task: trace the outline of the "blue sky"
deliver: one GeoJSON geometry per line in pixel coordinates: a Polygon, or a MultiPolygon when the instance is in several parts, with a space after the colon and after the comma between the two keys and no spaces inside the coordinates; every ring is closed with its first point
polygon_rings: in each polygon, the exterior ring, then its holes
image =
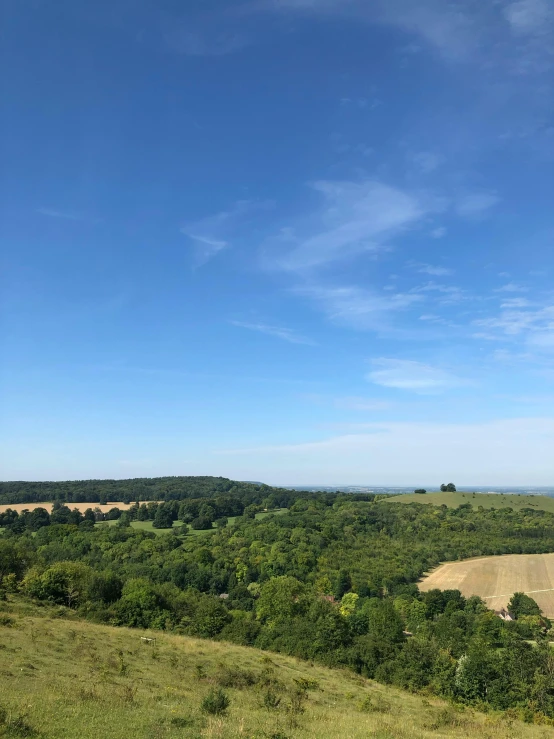
{"type": "Polygon", "coordinates": [[[211,473],[278,484],[381,484],[552,485],[554,474],[554,7],[549,0],[248,0],[237,2],[4,0],[1,11],[1,305],[0,435],[3,479],[70,479],[211,473]]]}

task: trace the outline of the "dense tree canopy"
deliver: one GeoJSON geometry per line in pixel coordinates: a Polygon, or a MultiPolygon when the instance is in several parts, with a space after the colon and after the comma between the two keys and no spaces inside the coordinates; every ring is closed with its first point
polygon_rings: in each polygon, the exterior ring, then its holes
{"type": "Polygon", "coordinates": [[[255,519],[257,510],[283,504],[284,498],[274,491],[258,502],[263,491],[241,493],[219,491],[213,496],[135,505],[124,515],[130,519],[193,522],[200,518],[220,522],[219,527],[184,535],[176,528],[161,536],[128,527],[94,527],[92,507],[84,516],[61,504],[51,516],[4,513],[4,532],[0,539],[0,570],[4,591],[20,590],[27,595],[75,609],[88,618],[113,624],[163,629],[248,644],[334,665],[345,665],[365,675],[412,690],[424,690],[469,703],[554,717],[554,683],[545,680],[552,659],[544,636],[550,625],[520,593],[512,604],[519,617],[510,623],[501,620],[477,597],[466,599],[457,591],[419,593],[416,582],[423,573],[444,560],[508,553],[540,553],[554,550],[554,514],[528,508],[516,513],[509,508],[484,510],[466,504],[454,509],[416,504],[397,506],[383,504],[371,496],[287,492],[288,513],[255,519]]]}

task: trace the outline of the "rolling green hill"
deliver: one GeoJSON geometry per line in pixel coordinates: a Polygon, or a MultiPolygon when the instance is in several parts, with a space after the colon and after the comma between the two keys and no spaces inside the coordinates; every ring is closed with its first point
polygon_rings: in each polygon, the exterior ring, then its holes
{"type": "Polygon", "coordinates": [[[528,725],[492,714],[485,715],[469,710],[456,710],[438,699],[429,700],[368,681],[351,672],[329,669],[292,658],[230,644],[190,638],[158,631],[150,632],[99,625],[77,620],[68,609],[37,606],[16,596],[0,604],[0,737],[33,737],[40,739],[152,739],[177,737],[223,739],[407,739],[453,737],[540,739],[550,735],[551,728],[528,725]],[[221,688],[230,701],[227,711],[217,716],[201,711],[202,699],[221,688]],[[141,636],[155,637],[155,644],[143,643],[141,636]]]}
{"type": "Polygon", "coordinates": [[[509,494],[486,494],[466,492],[433,492],[425,494],[412,494],[400,495],[384,499],[385,503],[400,503],[407,504],[412,503],[431,504],[439,506],[444,505],[453,508],[469,503],[476,509],[480,506],[487,509],[498,508],[511,508],[517,511],[527,507],[536,510],[543,510],[549,512],[554,512],[554,498],[544,496],[509,494]]]}

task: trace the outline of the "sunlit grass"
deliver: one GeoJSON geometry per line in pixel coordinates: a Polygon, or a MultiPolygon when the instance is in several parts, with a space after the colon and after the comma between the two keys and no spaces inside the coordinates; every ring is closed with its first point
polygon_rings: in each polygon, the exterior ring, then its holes
{"type": "Polygon", "coordinates": [[[460,505],[470,503],[475,510],[480,506],[486,509],[511,508],[516,511],[525,508],[554,512],[554,498],[540,495],[510,494],[489,494],[466,492],[429,492],[425,494],[410,494],[400,495],[384,499],[383,503],[416,503],[440,505],[446,505],[450,508],[455,508],[460,505]]]}
{"type": "Polygon", "coordinates": [[[9,721],[20,721],[36,734],[7,734],[0,723],[0,736],[35,736],[47,739],[153,739],[164,737],[239,739],[369,739],[407,739],[429,737],[482,737],[486,739],[547,739],[553,729],[507,721],[500,716],[455,710],[441,701],[419,697],[373,683],[345,670],[332,670],[295,659],[225,643],[200,640],[159,632],[149,632],[104,626],[67,618],[67,610],[36,606],[18,598],[0,605],[0,703],[9,721]],[[211,717],[201,712],[201,702],[212,688],[222,687],[230,699],[230,707],[225,715],[211,717]],[[307,687],[305,699],[295,705],[294,695],[301,686],[307,687]],[[153,644],[142,643],[141,636],[156,638],[153,644]],[[274,697],[267,700],[268,689],[274,697]]]}

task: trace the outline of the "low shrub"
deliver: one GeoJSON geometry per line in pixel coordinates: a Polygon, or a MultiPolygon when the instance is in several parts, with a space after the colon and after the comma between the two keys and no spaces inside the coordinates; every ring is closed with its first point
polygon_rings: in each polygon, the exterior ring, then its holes
{"type": "Polygon", "coordinates": [[[212,689],[203,699],[201,703],[201,711],[210,715],[221,715],[225,713],[230,704],[230,700],[226,693],[222,689],[218,688],[219,689],[212,689]]]}
{"type": "Polygon", "coordinates": [[[253,672],[237,667],[233,667],[223,666],[216,678],[216,683],[222,687],[242,689],[253,686],[257,683],[257,677],[253,672]]]}
{"type": "Polygon", "coordinates": [[[279,706],[281,702],[281,698],[271,689],[267,689],[263,694],[262,699],[263,706],[269,711],[272,710],[276,710],[279,706]]]}
{"type": "Polygon", "coordinates": [[[368,694],[361,702],[359,705],[359,709],[363,712],[370,713],[389,713],[391,710],[391,704],[385,699],[379,695],[372,697],[368,694]]]}

